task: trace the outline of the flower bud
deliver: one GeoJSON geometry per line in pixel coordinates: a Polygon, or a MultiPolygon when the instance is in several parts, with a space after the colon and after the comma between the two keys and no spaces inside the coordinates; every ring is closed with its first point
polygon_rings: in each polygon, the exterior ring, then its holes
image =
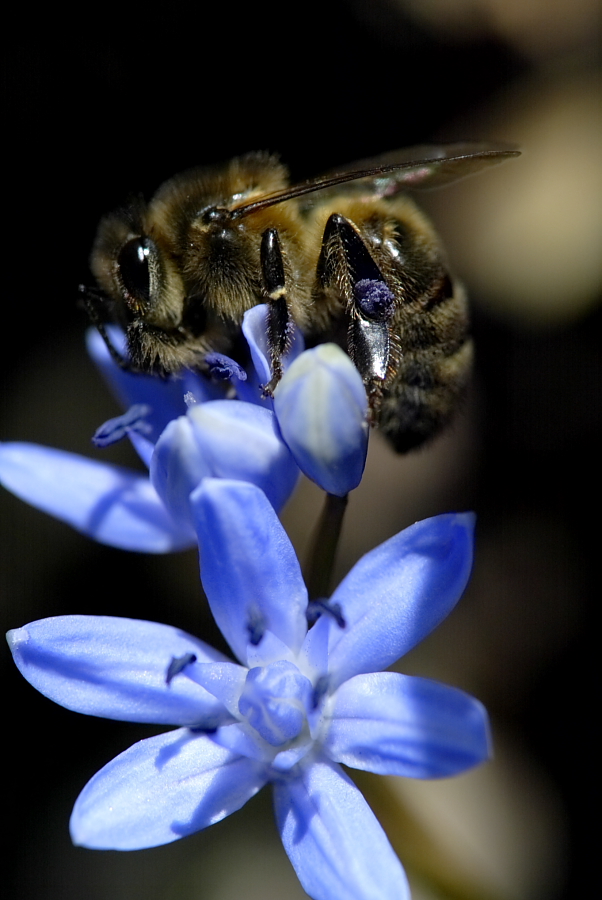
{"type": "Polygon", "coordinates": [[[303,353],[292,363],[275,390],[274,407],[281,433],[300,469],[328,493],[343,496],[359,484],[364,470],[368,441],[367,398],[361,376],[349,357],[336,344],[324,344],[303,353]]]}

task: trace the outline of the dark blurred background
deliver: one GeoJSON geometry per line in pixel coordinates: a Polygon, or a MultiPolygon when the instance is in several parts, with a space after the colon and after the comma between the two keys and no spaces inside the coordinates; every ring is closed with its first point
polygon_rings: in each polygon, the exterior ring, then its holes
{"type": "MultiPolygon", "coordinates": [[[[144,7],[82,7],[70,19],[53,7],[41,19],[26,11],[5,37],[3,92],[5,178],[3,389],[0,396],[0,439],[27,440],[137,465],[128,446],[94,451],[89,435],[118,409],[85,356],[86,315],[77,308],[77,285],[91,282],[87,261],[98,218],[136,191],[150,195],[165,178],[192,165],[216,162],[254,148],[278,151],[297,181],[359,158],[412,144],[467,139],[505,140],[523,145],[524,157],[468,182],[419,198],[436,222],[472,299],[477,361],[472,397],[452,432],[415,457],[397,458],[375,436],[364,481],[352,499],[340,559],[341,575],[364,552],[419,517],[470,507],[478,512],[477,559],[472,583],[457,612],[400,668],[449,681],[478,695],[491,710],[497,762],[451,783],[391,786],[433,840],[435,862],[446,859],[476,900],[570,900],[593,882],[590,800],[598,780],[591,683],[595,657],[592,608],[598,598],[599,532],[595,510],[601,452],[601,225],[599,5],[593,0],[462,0],[327,0],[282,4],[175,5],[152,13],[144,7]]],[[[5,896],[19,900],[144,900],[302,897],[272,826],[267,792],[230,820],[171,847],[131,854],[97,853],[71,847],[66,823],[77,793],[97,768],[151,730],[77,716],[47,702],[20,678],[7,651],[2,656],[8,762],[5,771],[5,896]]],[[[2,492],[0,589],[5,630],[45,616],[67,613],[113,614],[168,622],[216,640],[201,594],[195,553],[153,558],[102,547],[2,492]]],[[[317,509],[317,492],[304,485],[284,519],[301,554],[317,509]]],[[[395,843],[413,878],[415,900],[461,899],[423,876],[430,867],[395,843]]]]}

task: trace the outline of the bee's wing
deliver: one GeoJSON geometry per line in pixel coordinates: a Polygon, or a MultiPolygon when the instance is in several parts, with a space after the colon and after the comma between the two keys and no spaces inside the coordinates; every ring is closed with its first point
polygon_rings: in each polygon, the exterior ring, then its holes
{"type": "Polygon", "coordinates": [[[328,174],[323,181],[348,173],[356,176],[345,184],[345,192],[373,198],[388,197],[403,191],[418,189],[428,189],[446,185],[476,173],[483,169],[520,155],[520,151],[513,145],[489,142],[464,142],[444,145],[421,145],[390,152],[374,158],[360,161],[328,174]]]}
{"type": "Polygon", "coordinates": [[[435,146],[424,145],[391,152],[375,158],[359,161],[322,176],[257,199],[253,202],[236,207],[233,211],[234,218],[240,218],[279,203],[299,197],[308,197],[301,204],[308,206],[341,193],[372,199],[393,196],[401,191],[442,186],[519,155],[520,151],[511,145],[486,142],[469,142],[435,146]],[[309,197],[320,192],[319,198],[309,197]]]}

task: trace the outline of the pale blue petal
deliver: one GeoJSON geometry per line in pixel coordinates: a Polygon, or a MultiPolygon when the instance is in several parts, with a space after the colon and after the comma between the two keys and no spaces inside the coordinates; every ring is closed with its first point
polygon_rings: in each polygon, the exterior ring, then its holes
{"type": "Polygon", "coordinates": [[[243,319],[242,331],[250,350],[253,366],[260,385],[267,385],[271,379],[271,367],[270,354],[267,341],[267,304],[259,304],[246,312],[243,319]]]}
{"type": "Polygon", "coordinates": [[[336,344],[324,344],[304,352],[288,369],[274,392],[274,408],[282,435],[302,471],[328,493],[343,496],[358,486],[364,470],[368,441],[367,397],[360,374],[348,356],[336,344]]]}
{"type": "Polygon", "coordinates": [[[157,443],[150,467],[151,481],[175,520],[191,524],[190,495],[204,477],[228,478],[251,482],[261,488],[276,509],[280,509],[292,493],[299,475],[299,470],[290,452],[281,439],[273,413],[260,407],[234,400],[216,401],[191,407],[187,415],[171,421],[157,443]]]}
{"type": "Polygon", "coordinates": [[[299,656],[303,663],[303,670],[309,673],[314,681],[321,677],[325,676],[328,670],[328,649],[329,631],[325,628],[312,627],[308,631],[299,656]]]}
{"type": "Polygon", "coordinates": [[[63,451],[32,444],[10,443],[0,445],[0,481],[10,491],[25,501],[67,523],[98,541],[123,549],[155,553],[164,553],[191,547],[195,541],[194,532],[173,521],[147,477],[130,470],[63,451]]]}
{"type": "Polygon", "coordinates": [[[187,408],[196,403],[200,404],[211,401],[224,399],[230,388],[228,383],[211,380],[200,372],[187,369],[183,369],[177,376],[173,376],[175,380],[180,379],[187,408]]]}
{"type": "Polygon", "coordinates": [[[299,650],[307,630],[306,617],[307,593],[295,552],[271,505],[263,492],[252,484],[222,479],[205,479],[191,496],[199,540],[202,583],[217,623],[237,657],[243,663],[247,663],[247,647],[251,630],[269,629],[293,651],[299,650]]]}
{"type": "Polygon", "coordinates": [[[198,735],[185,728],[144,740],[134,745],[103,768],[89,781],[75,804],[70,823],[71,835],[75,844],[95,849],[135,850],[162,845],[193,833],[219,821],[243,806],[266,782],[265,767],[257,762],[235,755],[211,741],[206,735],[198,735]]]}
{"type": "MultiPolygon", "coordinates": [[[[134,404],[139,403],[149,404],[151,411],[148,420],[152,427],[151,440],[156,441],[168,422],[177,416],[186,413],[184,398],[186,390],[181,379],[177,377],[163,378],[159,376],[130,372],[119,367],[112,358],[102,338],[96,329],[91,328],[87,330],[86,339],[88,352],[123,409],[127,409],[134,404]]],[[[107,330],[113,344],[122,355],[127,356],[123,331],[115,326],[109,326],[107,330]]]]}
{"type": "Polygon", "coordinates": [[[256,733],[248,727],[244,729],[239,723],[233,723],[219,728],[214,732],[208,735],[211,741],[239,756],[244,756],[265,763],[266,765],[270,764],[273,755],[272,748],[267,747],[265,743],[259,739],[256,733]]]}
{"type": "Polygon", "coordinates": [[[341,629],[331,617],[322,617],[314,627],[330,630],[329,662],[333,687],[356,674],[378,671],[388,667],[428,635],[451,611],[463,593],[472,568],[474,515],[467,513],[442,515],[416,523],[367,554],[357,563],[332,595],[331,602],[340,604],[347,626],[341,629]]]}
{"type": "Polygon", "coordinates": [[[219,663],[226,658],[210,646],[176,628],[152,622],[113,617],[76,615],[47,618],[9,632],[7,638],[16,663],[23,676],[41,693],[65,707],[81,713],[127,721],[175,725],[214,727],[230,718],[224,706],[212,695],[181,673],[167,683],[167,670],[172,660],[193,653],[199,663],[219,663]]]}
{"type": "Polygon", "coordinates": [[[139,457],[148,470],[150,462],[154,449],[154,443],[150,440],[135,432],[129,432],[128,437],[139,457]]]}
{"type": "Polygon", "coordinates": [[[290,747],[276,754],[271,763],[272,771],[282,773],[287,772],[295,766],[306,756],[312,752],[313,746],[313,740],[306,738],[304,742],[290,747]]]}
{"type": "Polygon", "coordinates": [[[265,395],[263,391],[264,386],[269,383],[271,376],[271,367],[269,361],[269,351],[267,346],[266,325],[267,306],[263,303],[247,311],[243,319],[242,332],[249,346],[251,357],[251,363],[248,367],[248,376],[246,382],[238,382],[236,386],[237,395],[240,400],[255,404],[273,411],[273,398],[265,395]]]}
{"type": "Polygon", "coordinates": [[[209,474],[203,458],[199,451],[190,420],[187,415],[178,417],[169,423],[156,443],[149,467],[150,480],[161,500],[170,513],[174,521],[184,524],[191,529],[195,528],[190,507],[190,494],[205,476],[209,474]]]}
{"type": "Polygon", "coordinates": [[[186,675],[219,700],[234,716],[239,717],[239,700],[248,672],[247,668],[229,661],[218,662],[207,664],[200,658],[186,667],[186,675]]]}
{"type": "Polygon", "coordinates": [[[490,757],[490,740],[487,714],[481,703],[462,691],[428,679],[381,672],[357,676],[342,684],[334,698],[333,717],[325,743],[325,750],[334,760],[349,766],[381,774],[420,778],[437,778],[455,775],[483,762],[490,757]]]}
{"type": "Polygon", "coordinates": [[[279,660],[284,660],[295,663],[298,655],[294,652],[267,627],[262,634],[261,640],[256,644],[250,642],[247,647],[247,666],[250,668],[258,666],[266,666],[279,660]]]}
{"type": "MultiPolygon", "coordinates": [[[[242,331],[249,347],[254,368],[260,385],[267,385],[272,378],[270,353],[267,340],[267,318],[268,306],[264,304],[259,304],[246,312],[243,319],[242,331]]],[[[303,352],[304,346],[303,336],[298,328],[294,326],[291,341],[291,345],[283,360],[283,365],[285,369],[303,352]]]]}
{"type": "Polygon", "coordinates": [[[262,489],[276,510],[280,510],[290,496],[298,480],[299,470],[288,448],[281,438],[274,414],[270,410],[252,404],[229,400],[197,405],[188,412],[200,452],[205,459],[209,475],[213,477],[248,481],[262,489]]]}
{"type": "Polygon", "coordinates": [[[302,773],[298,778],[274,783],[274,800],[277,823],[285,849],[304,889],[315,900],[409,900],[410,894],[404,871],[385,834],[360,792],[337,765],[317,761],[309,767],[302,767],[302,773]]]}

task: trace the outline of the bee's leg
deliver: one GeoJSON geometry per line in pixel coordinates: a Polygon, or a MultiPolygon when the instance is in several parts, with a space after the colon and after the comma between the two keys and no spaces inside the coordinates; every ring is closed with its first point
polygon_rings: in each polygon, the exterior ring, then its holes
{"type": "Polygon", "coordinates": [[[264,395],[271,396],[282,375],[282,358],[290,347],[292,322],[287,301],[284,267],[278,231],[274,228],[269,228],[262,235],[260,256],[264,290],[268,299],[268,343],[270,351],[272,371],[271,381],[264,388],[264,395]]]}
{"type": "Polygon", "coordinates": [[[363,379],[368,395],[372,419],[376,419],[382,396],[384,381],[390,372],[393,348],[391,324],[395,308],[395,296],[387,284],[384,276],[372,256],[366,243],[349,220],[337,213],[330,215],[325,228],[317,270],[318,278],[324,288],[334,287],[344,300],[346,313],[348,317],[347,350],[363,379]]]}
{"type": "Polygon", "coordinates": [[[99,292],[83,285],[79,285],[79,290],[82,300],[83,305],[87,312],[91,322],[100,334],[106,346],[113,361],[124,371],[135,372],[139,371],[135,366],[118,351],[111,341],[106,329],[105,323],[99,310],[106,298],[99,292]]]}

